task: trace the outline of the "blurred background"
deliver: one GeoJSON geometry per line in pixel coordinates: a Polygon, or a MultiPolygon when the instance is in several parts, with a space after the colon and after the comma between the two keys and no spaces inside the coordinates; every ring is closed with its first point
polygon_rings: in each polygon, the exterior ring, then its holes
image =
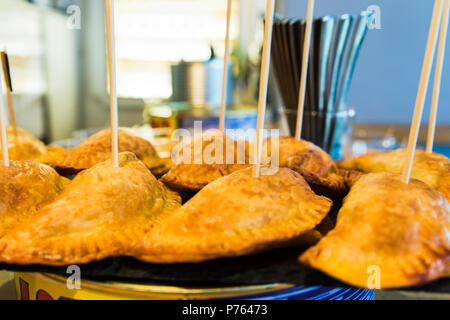
{"type": "MultiPolygon", "coordinates": [[[[115,0],[116,16],[117,77],[120,126],[145,126],[156,128],[190,127],[195,119],[204,119],[204,126],[216,127],[220,99],[223,63],[226,0],[115,0]]],[[[16,116],[19,125],[47,142],[70,138],[81,129],[93,130],[109,125],[109,101],[107,87],[106,46],[104,12],[104,0],[0,0],[0,47],[6,47],[10,58],[16,116]]],[[[348,14],[356,14],[372,5],[380,7],[380,27],[369,31],[358,61],[348,103],[355,111],[354,130],[355,140],[373,137],[401,144],[405,142],[412,117],[433,4],[430,0],[316,0],[316,16],[348,14]]],[[[254,128],[256,124],[256,105],[265,0],[233,0],[231,33],[232,48],[228,94],[229,109],[228,128],[254,128]]],[[[450,50],[447,50],[447,62],[444,67],[436,140],[439,148],[450,144],[450,91],[447,87],[450,80],[449,64],[450,50]]],[[[277,0],[276,12],[281,16],[303,18],[306,11],[306,0],[277,0]]],[[[275,126],[278,120],[277,109],[282,104],[275,79],[271,76],[267,117],[268,126],[275,126]]],[[[428,98],[423,120],[424,124],[420,140],[424,142],[431,100],[428,98]]],[[[150,139],[162,133],[152,132],[150,139]]]]}

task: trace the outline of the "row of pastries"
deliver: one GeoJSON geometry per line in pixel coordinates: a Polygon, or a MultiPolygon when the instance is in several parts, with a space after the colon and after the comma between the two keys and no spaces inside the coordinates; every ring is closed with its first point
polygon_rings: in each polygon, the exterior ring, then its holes
{"type": "MultiPolygon", "coordinates": [[[[68,151],[45,145],[20,129],[18,137],[8,134],[8,142],[23,135],[40,147],[39,156],[21,155],[20,144],[8,144],[13,161],[9,167],[0,164],[0,262],[14,264],[66,265],[87,263],[114,256],[129,256],[149,263],[172,263],[199,262],[214,259],[252,254],[271,249],[290,246],[307,247],[298,261],[353,286],[367,287],[368,268],[375,266],[380,269],[380,288],[394,288],[421,285],[450,274],[450,160],[445,156],[417,151],[410,184],[403,183],[399,174],[406,155],[403,149],[377,155],[369,155],[337,163],[325,152],[311,143],[288,137],[279,138],[279,168],[276,173],[255,178],[249,161],[249,143],[241,144],[245,162],[241,164],[172,164],[160,158],[150,143],[123,130],[119,131],[119,167],[115,166],[111,158],[111,132],[107,130],[100,132],[68,151]],[[333,200],[345,197],[334,227],[326,227],[333,200]],[[194,196],[183,205],[179,192],[192,192],[194,196]],[[72,181],[62,176],[76,174],[72,181]]],[[[203,135],[202,151],[217,138],[203,135]]],[[[223,144],[239,144],[228,137],[222,137],[223,144]]],[[[192,142],[185,145],[194,157],[196,151],[192,142]]],[[[270,151],[271,139],[266,139],[265,144],[270,151]]]]}

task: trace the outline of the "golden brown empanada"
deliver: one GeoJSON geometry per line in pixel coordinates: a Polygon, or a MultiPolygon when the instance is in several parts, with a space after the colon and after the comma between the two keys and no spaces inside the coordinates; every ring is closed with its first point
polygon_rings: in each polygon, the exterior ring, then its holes
{"type": "Polygon", "coordinates": [[[378,277],[380,288],[386,289],[420,285],[430,282],[450,273],[450,206],[447,200],[438,192],[421,181],[412,179],[409,185],[402,182],[399,174],[382,172],[362,175],[352,187],[339,213],[336,227],[320,240],[318,244],[308,250],[300,257],[300,261],[349,284],[360,287],[369,287],[376,286],[378,277]]]}
{"type": "MultiPolygon", "coordinates": [[[[21,128],[17,128],[17,137],[15,136],[13,127],[7,126],[7,135],[9,158],[12,160],[31,160],[46,164],[53,166],[57,161],[60,158],[64,155],[65,151],[63,148],[55,146],[47,146],[42,142],[21,128]]],[[[0,149],[0,160],[4,158],[0,149]]]]}
{"type": "MultiPolygon", "coordinates": [[[[70,150],[57,162],[56,167],[57,171],[66,174],[72,174],[92,167],[96,164],[112,157],[111,136],[111,129],[106,129],[86,139],[78,146],[70,150]]],[[[150,170],[159,170],[164,163],[151,143],[148,141],[123,130],[119,130],[118,135],[119,152],[131,152],[135,154],[150,170]]]]}
{"type": "Polygon", "coordinates": [[[162,216],[180,206],[181,199],[178,195],[164,187],[132,153],[120,153],[119,158],[119,167],[115,167],[113,160],[108,160],[80,173],[76,177],[56,200],[40,209],[36,214],[5,234],[0,241],[0,261],[8,263],[58,265],[79,264],[114,256],[122,256],[133,255],[136,247],[162,216]]]}
{"type": "MultiPolygon", "coordinates": [[[[441,154],[433,153],[428,153],[422,150],[416,150],[411,177],[420,180],[439,191],[450,201],[450,159],[441,154]]],[[[402,173],[407,156],[407,149],[397,149],[399,150],[376,154],[369,154],[338,163],[341,168],[361,171],[366,173],[371,172],[382,172],[384,171],[396,173],[402,173]]]]}
{"type": "Polygon", "coordinates": [[[9,167],[5,167],[1,161],[0,166],[0,238],[8,230],[20,224],[25,219],[30,216],[34,215],[39,208],[55,199],[63,190],[70,180],[58,175],[55,170],[48,166],[34,161],[16,161],[12,160],[9,167]]]}
{"type": "Polygon", "coordinates": [[[227,137],[218,131],[205,132],[201,137],[196,138],[180,147],[180,159],[183,154],[183,150],[190,150],[190,157],[186,157],[187,161],[182,159],[171,168],[160,180],[176,191],[198,191],[210,183],[222,177],[249,166],[249,143],[242,141],[238,142],[227,137]],[[227,161],[226,157],[227,152],[230,152],[232,161],[227,161]],[[216,149],[220,149],[223,154],[217,154],[218,161],[216,161],[216,149]],[[205,161],[204,155],[211,156],[211,159],[205,161]],[[196,149],[196,145],[201,146],[196,149]]]}
{"type": "MultiPolygon", "coordinates": [[[[279,137],[279,166],[289,168],[301,174],[307,181],[316,193],[327,196],[333,196],[345,194],[349,189],[344,179],[337,169],[330,155],[317,146],[310,142],[303,140],[298,140],[293,137],[279,137]]],[[[271,157],[271,143],[272,139],[266,139],[265,144],[268,151],[267,154],[271,157]]],[[[265,162],[270,161],[267,157],[265,162]]]]}
{"type": "Polygon", "coordinates": [[[164,217],[161,222],[144,240],[141,254],[136,257],[147,262],[163,263],[199,262],[216,258],[245,255],[277,247],[314,241],[320,237],[320,233],[314,229],[326,216],[332,204],[331,200],[314,194],[304,179],[297,173],[287,168],[280,168],[277,174],[257,177],[253,177],[253,168],[248,168],[233,173],[209,184],[178,210],[164,217]]]}

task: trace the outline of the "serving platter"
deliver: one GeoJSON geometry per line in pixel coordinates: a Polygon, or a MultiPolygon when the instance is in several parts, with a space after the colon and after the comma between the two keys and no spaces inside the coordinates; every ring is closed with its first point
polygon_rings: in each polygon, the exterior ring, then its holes
{"type": "MultiPolygon", "coordinates": [[[[161,288],[168,286],[195,288],[214,288],[247,287],[260,286],[265,290],[267,286],[272,287],[282,285],[282,288],[302,288],[306,287],[351,289],[348,285],[300,263],[297,258],[308,248],[293,247],[273,250],[257,254],[231,258],[224,258],[198,263],[158,264],[146,263],[130,257],[116,257],[79,265],[82,280],[92,281],[99,286],[111,283],[125,285],[149,285],[161,288]]],[[[387,299],[396,298],[410,298],[415,299],[431,297],[435,299],[450,299],[450,278],[437,280],[427,285],[397,290],[390,290],[378,291],[380,295],[387,299]]],[[[0,270],[31,274],[35,273],[53,275],[61,279],[65,279],[71,275],[66,266],[26,265],[0,263],[0,270]]],[[[333,197],[333,206],[328,216],[332,224],[336,224],[337,214],[342,204],[342,197],[333,197]]],[[[196,193],[186,192],[180,192],[184,204],[196,193]]]]}
{"type": "MultiPolygon", "coordinates": [[[[245,286],[285,284],[291,287],[315,287],[338,288],[350,288],[349,286],[322,273],[305,266],[298,262],[298,257],[304,249],[298,248],[289,248],[270,251],[260,254],[235,258],[219,259],[201,263],[189,264],[156,264],[144,263],[132,258],[121,257],[104,260],[79,266],[81,271],[81,278],[98,283],[149,284],[163,286],[192,287],[216,287],[245,286]]],[[[388,297],[401,294],[405,297],[410,297],[415,299],[432,295],[436,298],[450,299],[450,278],[439,280],[424,286],[407,288],[400,291],[392,290],[382,291],[383,296],[388,297]]],[[[22,265],[0,264],[0,269],[17,272],[34,272],[54,274],[66,278],[72,273],[67,273],[67,267],[54,267],[38,265],[22,265]]]]}

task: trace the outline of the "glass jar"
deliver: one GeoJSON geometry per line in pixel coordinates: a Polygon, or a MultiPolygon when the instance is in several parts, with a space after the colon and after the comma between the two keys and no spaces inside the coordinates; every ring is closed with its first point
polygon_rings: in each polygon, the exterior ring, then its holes
{"type": "MultiPolygon", "coordinates": [[[[301,138],[311,142],[320,147],[331,155],[334,160],[342,160],[349,150],[351,150],[353,141],[353,128],[355,116],[355,110],[352,108],[346,108],[345,110],[337,112],[326,112],[328,113],[304,110],[303,124],[301,138]]],[[[295,135],[297,116],[297,111],[288,109],[280,109],[280,120],[283,127],[288,126],[291,137],[295,135]]]]}

